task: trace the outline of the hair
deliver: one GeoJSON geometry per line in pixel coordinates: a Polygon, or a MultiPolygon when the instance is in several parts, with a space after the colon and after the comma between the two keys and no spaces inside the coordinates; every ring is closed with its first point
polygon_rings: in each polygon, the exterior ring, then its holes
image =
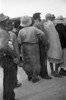
{"type": "Polygon", "coordinates": [[[37,12],[39,13],[35,13],[34,12],[33,17],[35,20],[40,17],[40,14],[42,13],[37,12]]]}

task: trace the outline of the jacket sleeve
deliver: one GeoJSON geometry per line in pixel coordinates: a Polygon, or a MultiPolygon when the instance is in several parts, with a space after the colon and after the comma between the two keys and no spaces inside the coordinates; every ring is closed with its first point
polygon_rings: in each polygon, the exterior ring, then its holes
{"type": "Polygon", "coordinates": [[[66,41],[66,23],[64,26],[64,31],[63,29],[65,38],[66,41]]]}
{"type": "Polygon", "coordinates": [[[45,47],[46,45],[47,47],[48,43],[46,36],[44,32],[38,29],[37,28],[37,33],[38,39],[40,39],[45,47]]]}
{"type": "Polygon", "coordinates": [[[22,40],[21,31],[19,31],[18,36],[18,42],[21,46],[22,40]]]}
{"type": "Polygon", "coordinates": [[[15,34],[14,35],[13,43],[16,54],[16,55],[19,59],[19,48],[17,38],[15,34]]]}

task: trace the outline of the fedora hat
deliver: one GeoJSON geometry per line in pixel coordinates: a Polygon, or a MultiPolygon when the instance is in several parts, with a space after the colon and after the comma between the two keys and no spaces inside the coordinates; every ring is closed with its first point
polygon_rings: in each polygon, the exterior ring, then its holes
{"type": "Polygon", "coordinates": [[[4,15],[2,12],[0,15],[0,22],[7,20],[9,17],[4,15]]]}
{"type": "Polygon", "coordinates": [[[32,24],[32,18],[29,16],[23,16],[22,18],[21,16],[20,22],[20,26],[24,27],[29,26],[32,24]]]}

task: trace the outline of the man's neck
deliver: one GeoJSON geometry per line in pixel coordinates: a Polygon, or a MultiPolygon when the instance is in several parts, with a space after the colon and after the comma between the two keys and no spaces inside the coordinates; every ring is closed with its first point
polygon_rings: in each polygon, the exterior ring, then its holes
{"type": "Polygon", "coordinates": [[[41,22],[39,20],[35,20],[35,22],[41,22]]]}

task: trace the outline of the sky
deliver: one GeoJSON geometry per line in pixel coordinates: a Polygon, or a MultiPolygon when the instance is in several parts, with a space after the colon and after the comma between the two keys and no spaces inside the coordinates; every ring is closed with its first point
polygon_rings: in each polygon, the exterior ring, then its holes
{"type": "Polygon", "coordinates": [[[26,15],[32,16],[35,12],[41,12],[41,18],[45,18],[45,16],[47,13],[51,13],[56,15],[54,16],[63,15],[63,17],[66,17],[66,10],[65,12],[66,8],[66,0],[0,0],[0,13],[3,13],[11,18],[16,17],[20,17],[26,15]]]}

